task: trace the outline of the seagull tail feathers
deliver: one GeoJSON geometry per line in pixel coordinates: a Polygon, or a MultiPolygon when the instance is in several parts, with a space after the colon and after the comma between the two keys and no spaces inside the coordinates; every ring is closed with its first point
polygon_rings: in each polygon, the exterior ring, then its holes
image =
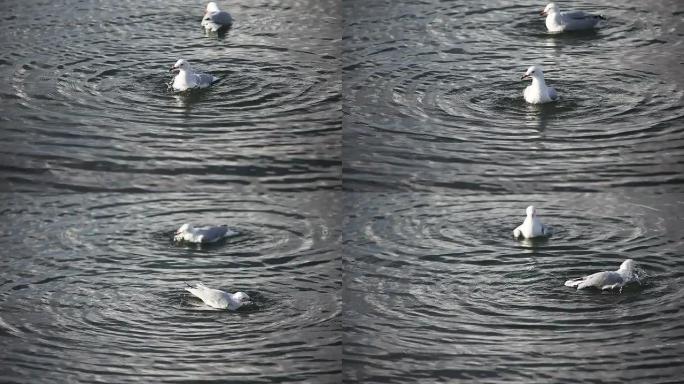
{"type": "Polygon", "coordinates": [[[186,282],[187,285],[184,289],[194,295],[200,298],[200,294],[204,289],[208,288],[203,284],[200,282],[201,283],[196,283],[194,287],[190,284],[186,282]]]}

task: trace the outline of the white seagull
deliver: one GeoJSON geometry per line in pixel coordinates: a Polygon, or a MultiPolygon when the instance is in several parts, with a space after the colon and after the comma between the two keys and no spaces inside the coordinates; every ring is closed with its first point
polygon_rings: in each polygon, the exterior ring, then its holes
{"type": "Polygon", "coordinates": [[[549,32],[557,32],[583,30],[591,29],[595,27],[600,20],[605,20],[605,16],[590,14],[583,11],[575,11],[561,12],[557,5],[554,3],[549,3],[540,14],[546,16],[545,24],[549,32]]]}
{"type": "Polygon", "coordinates": [[[555,89],[547,86],[545,82],[542,68],[539,66],[530,66],[520,80],[531,79],[532,83],[530,86],[526,87],[523,93],[526,102],[533,104],[539,104],[551,102],[557,100],[558,96],[555,89]]]}
{"type": "Polygon", "coordinates": [[[179,59],[170,70],[170,72],[177,72],[177,74],[173,80],[172,86],[175,91],[181,92],[189,89],[202,88],[206,88],[219,79],[213,75],[193,71],[188,61],[184,59],[179,59]]]}
{"type": "Polygon", "coordinates": [[[631,259],[627,259],[622,263],[617,271],[608,271],[595,273],[584,277],[568,280],[563,285],[570,287],[575,287],[579,290],[584,288],[593,287],[603,290],[610,289],[621,288],[630,282],[639,281],[638,277],[634,270],[635,266],[635,262],[631,259]]]}
{"type": "Polygon", "coordinates": [[[251,304],[251,300],[247,294],[243,292],[237,292],[232,294],[219,290],[210,288],[198,282],[195,287],[189,286],[184,289],[199,298],[207,305],[213,308],[235,310],[244,305],[251,304]]]}
{"type": "Polygon", "coordinates": [[[523,237],[528,239],[530,238],[541,237],[550,235],[550,228],[541,223],[540,219],[536,216],[536,212],[534,206],[528,206],[526,210],[526,217],[521,225],[514,229],[513,234],[515,238],[523,237]]]}
{"type": "Polygon", "coordinates": [[[232,18],[230,14],[226,12],[219,9],[215,2],[209,2],[206,7],[206,11],[202,20],[201,25],[208,31],[215,32],[219,30],[227,27],[232,24],[232,18]]]}
{"type": "Polygon", "coordinates": [[[185,223],[175,232],[174,241],[180,242],[182,241],[192,243],[211,243],[239,234],[238,232],[231,230],[226,226],[211,226],[194,228],[193,224],[185,223]]]}

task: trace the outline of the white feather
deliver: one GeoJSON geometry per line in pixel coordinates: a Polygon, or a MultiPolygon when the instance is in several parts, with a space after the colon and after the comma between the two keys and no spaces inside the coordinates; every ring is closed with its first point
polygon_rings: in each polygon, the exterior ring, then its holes
{"type": "Polygon", "coordinates": [[[625,285],[631,282],[638,281],[638,277],[635,272],[635,262],[631,259],[626,259],[617,271],[607,271],[595,273],[584,277],[567,280],[563,285],[570,287],[576,287],[578,290],[586,288],[593,287],[603,290],[608,290],[617,288],[621,288],[625,285]]]}
{"type": "Polygon", "coordinates": [[[590,14],[582,11],[575,11],[561,12],[558,6],[553,3],[549,3],[541,13],[546,15],[545,23],[549,32],[555,32],[572,31],[592,29],[597,26],[600,20],[605,18],[599,15],[590,14]]]}
{"type": "Polygon", "coordinates": [[[251,303],[249,296],[243,292],[237,292],[233,294],[216,289],[210,288],[201,283],[197,283],[195,287],[187,287],[184,289],[199,298],[207,305],[213,308],[235,310],[244,305],[251,303]]]}
{"type": "Polygon", "coordinates": [[[230,229],[226,226],[209,226],[196,228],[191,224],[185,223],[177,230],[174,236],[174,241],[180,242],[199,243],[213,243],[228,237],[231,237],[239,234],[238,232],[230,229]]]}
{"type": "Polygon", "coordinates": [[[543,69],[539,66],[530,66],[523,77],[523,79],[528,78],[532,78],[532,83],[530,86],[526,87],[523,93],[525,101],[532,104],[540,104],[554,101],[559,98],[555,89],[547,86],[544,78],[543,69]]]}
{"type": "Polygon", "coordinates": [[[534,206],[528,206],[526,210],[526,217],[522,224],[514,229],[513,232],[514,237],[519,238],[519,237],[530,238],[541,237],[550,235],[550,230],[548,227],[541,223],[540,219],[537,217],[536,212],[534,206]]]}

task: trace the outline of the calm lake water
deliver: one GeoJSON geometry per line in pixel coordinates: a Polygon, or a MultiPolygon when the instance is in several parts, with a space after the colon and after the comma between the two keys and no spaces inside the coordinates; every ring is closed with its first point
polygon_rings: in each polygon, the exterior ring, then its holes
{"type": "Polygon", "coordinates": [[[339,382],[341,378],[341,255],[340,251],[341,187],[340,6],[336,1],[250,1],[222,3],[236,21],[226,35],[206,35],[199,25],[206,3],[178,1],[94,2],[68,1],[4,2],[0,25],[0,136],[0,180],[2,223],[0,227],[0,381],[4,383],[181,382],[339,382]],[[181,57],[222,79],[208,91],[176,96],[167,89],[170,67],[181,57]],[[242,234],[212,247],[185,247],[172,244],[172,232],[183,223],[227,224],[242,234]],[[187,283],[200,282],[229,291],[245,290],[256,303],[236,312],[210,310],[182,289],[187,283]]]}
{"type": "Polygon", "coordinates": [[[460,1],[383,2],[344,2],[343,62],[345,222],[344,226],[343,375],[346,382],[611,383],[636,382],[679,383],[684,365],[684,284],[682,220],[684,216],[684,70],[682,56],[684,2],[672,1],[571,2],[564,6],[602,13],[609,19],[599,31],[552,36],[547,33],[539,12],[546,3],[527,1],[492,1],[484,3],[460,1]],[[585,292],[562,286],[565,280],[604,270],[616,270],[626,257],[637,260],[644,283],[617,293],[585,292]],[[524,103],[522,74],[532,64],[544,65],[547,83],[557,88],[562,100],[551,105],[533,106],[524,103]],[[526,206],[535,204],[543,221],[556,231],[546,242],[514,241],[511,232],[524,218],[526,206]]]}

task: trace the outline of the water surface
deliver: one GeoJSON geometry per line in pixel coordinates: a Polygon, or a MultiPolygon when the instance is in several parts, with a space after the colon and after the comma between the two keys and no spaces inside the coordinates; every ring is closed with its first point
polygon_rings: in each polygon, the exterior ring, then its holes
{"type": "Polygon", "coordinates": [[[0,185],[5,190],[105,191],[134,192],[185,190],[294,191],[338,188],[339,184],[340,116],[339,37],[341,27],[336,2],[295,1],[285,4],[262,2],[231,3],[227,8],[235,17],[234,27],[224,35],[206,34],[198,23],[203,13],[202,3],[151,1],[142,6],[136,2],[92,3],[65,0],[56,2],[7,3],[0,29],[0,76],[7,86],[0,91],[2,132],[0,185]],[[185,58],[196,68],[222,79],[209,90],[176,96],[167,87],[172,77],[168,70],[180,58],[185,58]]]}
{"type": "Polygon", "coordinates": [[[5,194],[1,208],[3,219],[0,241],[3,245],[0,328],[0,361],[3,367],[3,382],[174,382],[180,380],[204,380],[210,382],[338,382],[340,358],[339,245],[338,212],[326,208],[338,200],[334,193],[266,197],[228,197],[216,194],[172,193],[148,194],[93,193],[89,194],[5,194]],[[206,224],[228,224],[242,234],[210,247],[180,246],[171,241],[177,224],[199,218],[206,224]],[[245,291],[256,303],[235,312],[211,309],[182,289],[198,281],[230,292],[245,291]]]}
{"type": "Polygon", "coordinates": [[[684,74],[681,63],[683,29],[681,2],[669,1],[571,2],[562,5],[604,14],[609,19],[600,30],[562,35],[547,34],[539,12],[546,3],[502,1],[479,3],[456,1],[346,3],[343,53],[345,113],[344,120],[345,257],[344,262],[344,377],[347,382],[442,382],[541,383],[558,382],[615,383],[636,381],[666,383],[680,382],[684,341],[682,322],[682,248],[684,129],[684,74]],[[628,257],[637,260],[644,284],[617,292],[577,291],[562,285],[567,279],[616,268],[628,257]],[[519,80],[529,65],[543,65],[548,84],[557,88],[561,100],[541,107],[525,104],[521,94],[529,82],[519,80]],[[555,232],[548,241],[519,243],[511,236],[531,203],[555,232]]]}
{"type": "Polygon", "coordinates": [[[538,212],[542,221],[553,228],[555,234],[545,241],[517,241],[511,231],[523,221],[527,202],[543,200],[544,195],[515,194],[506,196],[446,195],[415,193],[352,193],[347,200],[348,222],[345,227],[344,370],[347,382],[535,382],[577,382],[596,383],[633,381],[671,383],[679,380],[684,342],[684,325],[682,321],[684,272],[679,261],[684,250],[681,226],[684,209],[682,195],[664,195],[658,190],[622,191],[607,193],[559,193],[538,212]],[[578,291],[563,285],[566,280],[605,270],[616,270],[627,257],[636,260],[643,284],[628,286],[621,292],[578,291]]]}
{"type": "Polygon", "coordinates": [[[360,191],[396,190],[429,191],[441,188],[508,193],[512,191],[599,191],[612,187],[681,184],[684,107],[684,73],[680,62],[683,27],[680,2],[665,1],[646,4],[634,1],[618,1],[605,6],[574,1],[572,6],[607,15],[605,27],[593,32],[558,35],[545,33],[544,20],[538,14],[541,3],[500,1],[477,4],[459,1],[410,3],[377,2],[371,8],[360,2],[349,2],[345,8],[347,22],[344,37],[345,157],[345,188],[360,191]],[[547,84],[556,88],[562,100],[542,107],[525,104],[521,94],[530,81],[519,81],[528,66],[535,64],[544,66],[547,84]]]}
{"type": "Polygon", "coordinates": [[[0,25],[0,77],[5,85],[0,92],[0,246],[3,250],[0,260],[0,381],[9,383],[178,382],[339,382],[341,373],[339,215],[341,125],[339,45],[341,33],[340,7],[335,1],[231,2],[220,4],[234,16],[234,25],[225,35],[206,34],[200,26],[204,2],[165,1],[129,2],[62,1],[4,2],[0,25]],[[173,231],[183,223],[228,225],[242,234],[210,247],[177,246],[171,242],[173,231]],[[212,310],[182,289],[198,281],[215,288],[246,291],[256,303],[236,312],[212,310]],[[221,80],[208,90],[179,95],[169,91],[170,68],[180,57],[221,80]]]}

